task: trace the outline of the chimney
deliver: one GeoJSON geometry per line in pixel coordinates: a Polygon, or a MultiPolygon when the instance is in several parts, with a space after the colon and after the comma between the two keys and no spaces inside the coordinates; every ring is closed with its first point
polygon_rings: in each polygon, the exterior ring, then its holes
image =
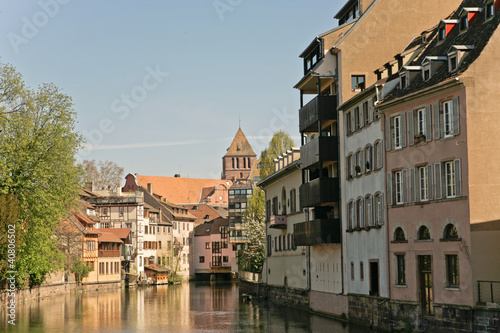
{"type": "Polygon", "coordinates": [[[116,196],[121,197],[122,195],[121,189],[122,189],[120,185],[117,185],[116,190],[116,196]]]}
{"type": "Polygon", "coordinates": [[[174,176],[175,178],[179,178],[182,176],[179,174],[175,174],[174,176]]]}
{"type": "Polygon", "coordinates": [[[148,194],[149,192],[152,196],[153,192],[153,184],[151,183],[147,183],[147,188],[148,194]]]}
{"type": "Polygon", "coordinates": [[[85,186],[84,188],[89,191],[92,192],[93,188],[93,182],[91,181],[89,182],[85,182],[85,186]]]}

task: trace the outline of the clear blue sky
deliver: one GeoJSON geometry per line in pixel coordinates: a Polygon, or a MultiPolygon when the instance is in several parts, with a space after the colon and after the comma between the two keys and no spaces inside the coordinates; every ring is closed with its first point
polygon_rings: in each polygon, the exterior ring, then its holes
{"type": "Polygon", "coordinates": [[[267,145],[273,130],[284,129],[295,137],[298,146],[298,122],[299,92],[292,88],[302,76],[302,61],[298,56],[317,35],[338,25],[333,17],[345,2],[334,0],[289,0],[265,1],[261,0],[121,1],[46,0],[34,1],[3,0],[0,6],[0,62],[13,64],[31,87],[51,81],[72,97],[78,117],[77,129],[88,138],[89,149],[80,152],[79,159],[111,160],[124,167],[126,172],[149,175],[172,176],[176,173],[195,178],[220,178],[221,160],[238,128],[240,117],[242,128],[257,154],[267,145]]]}

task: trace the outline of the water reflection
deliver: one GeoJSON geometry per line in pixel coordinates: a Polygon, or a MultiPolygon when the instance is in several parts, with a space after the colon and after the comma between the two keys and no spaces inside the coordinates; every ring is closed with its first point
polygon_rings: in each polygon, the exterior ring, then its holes
{"type": "Polygon", "coordinates": [[[238,285],[231,283],[222,283],[212,284],[208,283],[188,283],[177,286],[163,286],[83,293],[52,297],[18,305],[15,327],[7,324],[6,308],[0,308],[0,331],[15,332],[226,332],[327,332],[356,333],[366,332],[366,329],[349,327],[344,323],[297,310],[274,306],[264,302],[257,304],[239,302],[238,285]]]}

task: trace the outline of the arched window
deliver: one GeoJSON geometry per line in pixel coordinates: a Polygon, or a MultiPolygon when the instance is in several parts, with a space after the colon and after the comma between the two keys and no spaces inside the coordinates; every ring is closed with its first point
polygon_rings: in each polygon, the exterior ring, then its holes
{"type": "Polygon", "coordinates": [[[419,240],[427,240],[431,239],[431,237],[429,229],[425,226],[421,226],[418,231],[418,236],[417,234],[419,240]]]}
{"type": "Polygon", "coordinates": [[[458,232],[456,228],[453,224],[449,223],[445,228],[444,233],[444,239],[458,239],[458,232]]]}
{"type": "Polygon", "coordinates": [[[234,170],[235,166],[235,160],[236,159],[232,158],[232,167],[234,170]]]}
{"type": "Polygon", "coordinates": [[[247,167],[250,168],[251,168],[250,158],[247,158],[247,167]]]}
{"type": "Polygon", "coordinates": [[[241,168],[239,166],[239,158],[236,158],[236,161],[237,169],[241,168]]]}
{"type": "Polygon", "coordinates": [[[394,236],[394,240],[397,241],[405,241],[406,239],[405,233],[401,227],[398,227],[395,231],[394,236]]]}

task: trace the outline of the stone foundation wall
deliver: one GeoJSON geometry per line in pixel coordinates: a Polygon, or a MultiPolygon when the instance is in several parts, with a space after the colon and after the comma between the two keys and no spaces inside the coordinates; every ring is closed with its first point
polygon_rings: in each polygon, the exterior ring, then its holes
{"type": "Polygon", "coordinates": [[[339,319],[346,320],[348,313],[348,297],[345,295],[339,295],[330,293],[315,291],[310,291],[310,307],[313,311],[331,316],[338,317],[339,319]]]}
{"type": "MultiPolygon", "coordinates": [[[[94,284],[87,284],[79,285],[75,282],[71,282],[56,284],[44,285],[30,289],[24,289],[20,290],[16,289],[15,294],[15,299],[17,303],[36,299],[65,294],[78,291],[87,291],[109,289],[116,289],[122,287],[122,281],[113,281],[113,282],[94,284]]],[[[6,306],[10,299],[7,291],[2,291],[0,294],[0,307],[6,306]]]]}
{"type": "Polygon", "coordinates": [[[443,304],[434,304],[434,316],[428,316],[422,312],[420,304],[416,302],[408,302],[377,297],[373,297],[361,295],[348,295],[349,321],[359,324],[376,328],[387,331],[424,332],[456,333],[463,332],[489,333],[500,332],[500,309],[482,308],[466,306],[443,304]]]}
{"type": "Polygon", "coordinates": [[[280,287],[240,280],[239,285],[239,290],[240,294],[253,294],[265,296],[267,300],[275,304],[308,310],[309,310],[309,292],[305,290],[280,286],[280,287]]]}

